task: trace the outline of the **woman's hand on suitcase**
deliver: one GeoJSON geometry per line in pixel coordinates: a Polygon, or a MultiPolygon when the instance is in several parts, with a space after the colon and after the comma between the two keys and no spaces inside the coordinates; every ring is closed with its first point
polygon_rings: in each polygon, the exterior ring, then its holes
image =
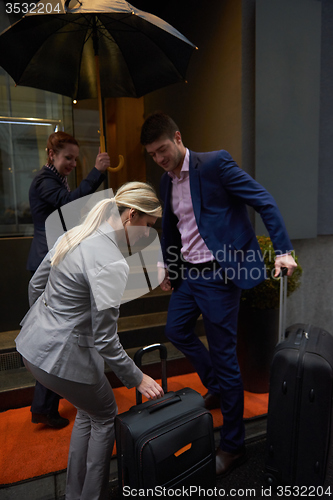
{"type": "Polygon", "coordinates": [[[137,386],[138,391],[144,396],[148,399],[156,399],[161,397],[165,394],[161,386],[153,379],[144,373],[142,381],[139,386],[137,386]]]}

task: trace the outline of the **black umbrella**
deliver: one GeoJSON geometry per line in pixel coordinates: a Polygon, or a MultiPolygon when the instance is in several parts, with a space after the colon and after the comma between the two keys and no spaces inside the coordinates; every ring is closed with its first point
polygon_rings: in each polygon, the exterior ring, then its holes
{"type": "Polygon", "coordinates": [[[173,27],[158,17],[137,9],[124,0],[44,0],[37,3],[36,7],[0,35],[0,64],[9,74],[16,84],[38,88],[68,96],[74,99],[98,98],[100,118],[100,132],[101,150],[105,152],[105,143],[103,127],[102,97],[140,97],[154,90],[184,80],[188,64],[195,46],[173,27]]]}

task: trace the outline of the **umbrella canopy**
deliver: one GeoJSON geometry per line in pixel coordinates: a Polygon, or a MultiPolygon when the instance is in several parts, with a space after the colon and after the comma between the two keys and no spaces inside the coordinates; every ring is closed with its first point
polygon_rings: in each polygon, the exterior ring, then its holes
{"type": "Polygon", "coordinates": [[[137,9],[124,0],[83,0],[79,1],[45,0],[37,4],[36,8],[3,32],[0,37],[0,64],[12,77],[16,84],[38,88],[65,95],[77,100],[98,97],[99,76],[102,97],[140,97],[154,90],[185,79],[186,71],[191,55],[195,46],[173,27],[158,17],[137,9]],[[94,58],[95,54],[99,56],[100,76],[96,72],[94,58]]]}
{"type": "MultiPolygon", "coordinates": [[[[0,35],[0,64],[9,74],[17,84],[41,89],[65,95],[78,100],[98,97],[100,124],[100,137],[101,151],[105,151],[105,141],[103,127],[102,97],[140,97],[154,90],[184,80],[188,64],[195,46],[177,30],[158,17],[137,9],[126,1],[122,0],[44,0],[35,4],[23,4],[35,7],[0,35]]],[[[123,159],[120,155],[120,165],[109,171],[117,171],[122,167],[123,159]]]]}

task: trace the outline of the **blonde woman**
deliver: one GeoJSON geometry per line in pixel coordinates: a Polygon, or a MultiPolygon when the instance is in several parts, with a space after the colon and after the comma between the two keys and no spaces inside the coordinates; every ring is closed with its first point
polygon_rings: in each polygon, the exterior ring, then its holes
{"type": "Polygon", "coordinates": [[[163,396],[163,390],[155,381],[141,371],[128,356],[120,343],[117,333],[120,300],[128,279],[128,265],[119,248],[122,239],[129,238],[131,230],[141,229],[145,237],[162,212],[159,201],[152,187],[145,183],[133,182],[124,185],[117,192],[114,198],[101,201],[89,212],[83,224],[68,231],[45,257],[29,284],[29,299],[31,308],[21,323],[22,329],[16,340],[17,349],[23,357],[26,366],[40,383],[65,398],[78,408],[73,429],[68,460],[66,494],[66,500],[99,500],[107,498],[107,491],[110,460],[114,442],[114,417],[118,411],[112,389],[104,373],[104,360],[128,388],[135,387],[146,397],[154,399],[163,396]]]}

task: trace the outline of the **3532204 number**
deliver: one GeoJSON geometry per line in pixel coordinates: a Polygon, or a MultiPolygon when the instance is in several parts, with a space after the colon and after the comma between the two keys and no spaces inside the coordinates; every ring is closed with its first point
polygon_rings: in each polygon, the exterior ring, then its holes
{"type": "Polygon", "coordinates": [[[23,15],[28,13],[33,14],[46,14],[61,13],[61,8],[60,3],[54,4],[54,5],[48,2],[43,3],[42,1],[37,3],[33,2],[27,3],[29,2],[7,2],[5,5],[6,13],[9,14],[23,14],[23,15]]]}
{"type": "Polygon", "coordinates": [[[277,486],[277,496],[285,498],[286,497],[312,497],[316,498],[323,497],[330,497],[332,494],[330,485],[325,488],[321,486],[277,486]]]}

